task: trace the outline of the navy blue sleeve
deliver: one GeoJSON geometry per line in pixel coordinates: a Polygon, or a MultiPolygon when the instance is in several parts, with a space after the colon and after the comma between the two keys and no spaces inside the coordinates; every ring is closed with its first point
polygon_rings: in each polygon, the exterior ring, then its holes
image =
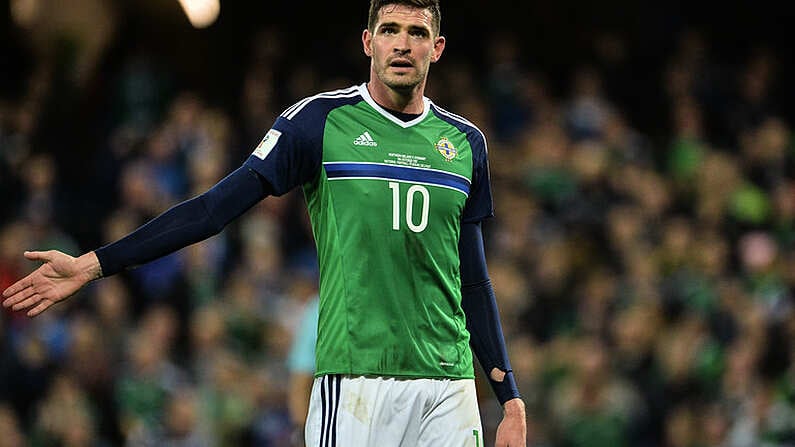
{"type": "Polygon", "coordinates": [[[508,356],[495,296],[487,271],[481,227],[479,223],[463,223],[459,242],[462,288],[462,307],[466,316],[466,325],[471,337],[470,344],[483,369],[498,400],[502,404],[511,399],[521,397],[518,389],[508,356]],[[503,381],[499,382],[492,379],[489,373],[496,367],[506,373],[503,381]]]}
{"type": "Polygon", "coordinates": [[[255,172],[244,166],[234,171],[202,195],[178,204],[123,238],[117,241],[95,250],[102,269],[103,276],[110,276],[126,268],[143,264],[210,237],[218,233],[230,222],[242,214],[268,195],[270,186],[255,172]]]}
{"type": "Polygon", "coordinates": [[[492,194],[491,190],[486,141],[482,133],[476,129],[472,129],[467,132],[468,140],[472,149],[473,168],[472,183],[469,196],[463,214],[462,221],[468,223],[479,222],[494,215],[492,194]]]}
{"type": "MultiPolygon", "coordinates": [[[[295,187],[301,185],[315,177],[319,172],[322,159],[322,128],[325,117],[312,121],[301,119],[288,120],[287,118],[280,116],[244,164],[260,174],[272,187],[272,195],[279,196],[285,194],[295,187]]],[[[307,114],[302,114],[302,119],[307,114]]]]}
{"type": "Polygon", "coordinates": [[[358,86],[347,89],[323,93],[303,99],[283,112],[248,159],[246,165],[262,175],[273,188],[273,195],[281,195],[318,177],[322,167],[322,156],[323,140],[326,122],[329,113],[336,108],[349,104],[353,104],[362,101],[358,86]]]}

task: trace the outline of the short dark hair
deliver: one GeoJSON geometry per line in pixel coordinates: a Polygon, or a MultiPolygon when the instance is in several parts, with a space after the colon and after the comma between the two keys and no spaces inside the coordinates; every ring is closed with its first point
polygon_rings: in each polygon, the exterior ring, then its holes
{"type": "Polygon", "coordinates": [[[423,9],[429,9],[432,15],[432,21],[433,31],[439,34],[440,30],[441,16],[439,0],[371,0],[368,19],[368,29],[373,32],[377,21],[380,10],[384,7],[390,5],[403,5],[423,9]]]}

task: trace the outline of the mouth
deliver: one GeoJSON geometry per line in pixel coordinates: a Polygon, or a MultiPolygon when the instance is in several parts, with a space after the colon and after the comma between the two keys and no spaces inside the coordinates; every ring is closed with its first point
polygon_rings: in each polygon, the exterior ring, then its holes
{"type": "Polygon", "coordinates": [[[399,58],[401,59],[393,59],[389,64],[390,67],[400,69],[408,69],[413,68],[413,64],[411,60],[405,59],[399,58]]]}

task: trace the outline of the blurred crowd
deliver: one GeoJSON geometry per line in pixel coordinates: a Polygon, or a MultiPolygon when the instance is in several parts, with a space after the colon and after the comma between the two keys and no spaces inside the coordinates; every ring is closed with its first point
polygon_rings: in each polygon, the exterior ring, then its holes
{"type": "MultiPolygon", "coordinates": [[[[495,36],[477,68],[469,59],[452,57],[433,66],[427,95],[441,106],[469,118],[487,134],[496,216],[485,225],[490,275],[495,286],[514,369],[528,407],[530,447],[769,447],[795,445],[795,326],[795,145],[782,86],[781,52],[761,46],[728,63],[715,62],[706,35],[689,30],[672,37],[671,52],[657,55],[661,69],[652,81],[636,82],[626,38],[607,33],[594,40],[592,56],[573,64],[563,84],[541,68],[530,66],[514,35],[495,36]],[[638,125],[633,115],[645,105],[658,108],[654,126],[638,125]]],[[[266,199],[216,237],[149,264],[93,284],[74,298],[34,319],[2,310],[0,327],[0,446],[288,446],[293,424],[287,412],[285,359],[305,306],[317,292],[317,265],[301,191],[266,199]]],[[[0,290],[35,268],[20,255],[27,249],[57,249],[76,255],[122,236],[175,203],[203,192],[244,160],[279,113],[296,100],[316,92],[361,83],[366,73],[328,77],[307,63],[287,63],[284,29],[270,28],[255,38],[232,106],[212,104],[202,93],[180,87],[167,68],[139,49],[128,53],[110,80],[91,86],[91,69],[49,51],[28,75],[21,94],[0,100],[0,290]],[[103,114],[90,124],[70,121],[68,105],[82,97],[103,97],[103,114]],[[65,151],[73,131],[92,146],[65,151]],[[77,131],[62,122],[94,128],[77,131]]],[[[502,416],[489,388],[478,383],[487,440],[502,416]]]]}

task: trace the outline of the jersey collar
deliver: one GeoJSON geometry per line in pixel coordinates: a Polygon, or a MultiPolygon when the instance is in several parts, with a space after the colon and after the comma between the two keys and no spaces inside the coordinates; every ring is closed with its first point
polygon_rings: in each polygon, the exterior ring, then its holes
{"type": "Polygon", "coordinates": [[[359,86],[360,92],[365,101],[375,110],[381,115],[399,126],[405,128],[411,127],[423,121],[428,114],[430,107],[430,100],[426,97],[423,96],[423,111],[418,117],[410,121],[406,121],[404,122],[376,103],[369,93],[365,82],[359,86]]]}

